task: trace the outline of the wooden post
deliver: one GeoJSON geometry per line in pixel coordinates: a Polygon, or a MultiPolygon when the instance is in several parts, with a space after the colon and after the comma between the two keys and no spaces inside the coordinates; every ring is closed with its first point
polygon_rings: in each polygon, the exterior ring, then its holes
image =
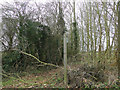
{"type": "Polygon", "coordinates": [[[64,82],[67,87],[68,82],[67,81],[67,47],[66,38],[66,34],[64,32],[64,45],[63,43],[64,47],[64,82]]]}

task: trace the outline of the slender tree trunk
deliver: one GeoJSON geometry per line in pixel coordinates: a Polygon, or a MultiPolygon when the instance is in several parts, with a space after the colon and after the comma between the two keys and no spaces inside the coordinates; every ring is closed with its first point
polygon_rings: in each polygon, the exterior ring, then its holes
{"type": "Polygon", "coordinates": [[[83,12],[81,10],[81,19],[82,31],[82,51],[86,50],[84,48],[84,31],[83,28],[84,30],[83,25],[84,27],[83,22],[83,12]]]}
{"type": "Polygon", "coordinates": [[[103,4],[104,9],[105,7],[104,13],[104,17],[105,25],[104,23],[106,35],[106,58],[107,60],[110,56],[110,49],[109,51],[110,47],[110,34],[109,36],[110,32],[109,33],[110,29],[108,25],[107,18],[107,3],[105,1],[103,4]]]}
{"type": "Polygon", "coordinates": [[[98,28],[100,29],[99,32],[99,55],[98,58],[99,56],[99,61],[101,61],[101,55],[102,43],[102,28],[101,19],[101,15],[99,11],[98,5],[97,3],[97,7],[98,19],[98,23],[100,27],[98,28]]]}
{"type": "MultiPolygon", "coordinates": [[[[73,55],[73,50],[74,52],[73,48],[74,46],[73,37],[73,30],[72,26],[73,28],[72,21],[72,13],[70,19],[71,23],[70,21],[71,25],[70,23],[70,44],[71,56],[73,55]]],[[[71,59],[72,59],[72,58],[71,57],[71,59]]]]}
{"type": "Polygon", "coordinates": [[[78,36],[77,24],[76,20],[75,7],[75,0],[73,3],[73,13],[74,15],[73,20],[74,18],[73,26],[74,38],[74,54],[76,55],[78,53],[79,49],[78,50],[79,45],[78,47],[79,43],[78,39],[79,41],[78,36]]]}
{"type": "MultiPolygon", "coordinates": [[[[93,15],[94,16],[93,19],[94,22],[93,25],[94,30],[93,28],[94,32],[94,61],[96,60],[96,56],[97,44],[97,37],[96,33],[97,31],[96,24],[95,19],[96,21],[96,17],[97,16],[93,15]]],[[[93,7],[93,12],[96,13],[94,8],[93,7]]],[[[94,62],[92,63],[94,64],[94,62]]]]}
{"type": "Polygon", "coordinates": [[[87,14],[87,20],[86,25],[87,23],[86,27],[87,31],[87,52],[89,52],[89,43],[90,45],[89,40],[90,37],[89,30],[90,32],[89,27],[89,17],[88,6],[86,4],[87,14]]]}
{"type": "Polygon", "coordinates": [[[93,33],[92,26],[92,9],[91,2],[89,3],[90,5],[90,30],[91,34],[90,32],[91,36],[90,35],[91,43],[91,58],[93,61],[93,55],[94,57],[93,53],[94,55],[93,50],[93,40],[92,33],[93,33]]]}
{"type": "Polygon", "coordinates": [[[66,34],[64,32],[64,82],[67,87],[68,82],[67,81],[67,47],[66,38],[66,34]]]}

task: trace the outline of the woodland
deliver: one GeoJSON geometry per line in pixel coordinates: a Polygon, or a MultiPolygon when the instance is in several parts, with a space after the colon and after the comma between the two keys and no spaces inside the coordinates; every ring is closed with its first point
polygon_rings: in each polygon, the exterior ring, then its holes
{"type": "Polygon", "coordinates": [[[0,24],[2,28],[2,35],[0,38],[0,42],[2,45],[1,53],[2,55],[2,67],[0,75],[2,76],[2,83],[1,87],[3,88],[57,88],[61,89],[68,88],[111,88],[120,89],[120,2],[115,1],[109,2],[102,2],[102,0],[98,2],[78,2],[74,0],[71,2],[65,2],[54,0],[56,1],[43,3],[30,1],[29,0],[21,1],[16,0],[12,3],[5,2],[5,4],[1,4],[2,10],[2,21],[0,24]]]}

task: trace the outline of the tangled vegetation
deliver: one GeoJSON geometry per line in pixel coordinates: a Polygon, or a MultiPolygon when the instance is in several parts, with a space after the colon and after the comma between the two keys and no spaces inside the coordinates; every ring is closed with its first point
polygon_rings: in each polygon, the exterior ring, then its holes
{"type": "Polygon", "coordinates": [[[120,26],[120,7],[119,2],[114,1],[112,2],[79,2],[75,1],[71,2],[57,2],[57,1],[45,3],[33,3],[33,1],[24,1],[24,2],[15,0],[13,3],[7,3],[2,5],[2,35],[0,39],[2,44],[2,67],[3,69],[1,74],[3,81],[3,88],[119,88],[120,86],[120,26]]]}

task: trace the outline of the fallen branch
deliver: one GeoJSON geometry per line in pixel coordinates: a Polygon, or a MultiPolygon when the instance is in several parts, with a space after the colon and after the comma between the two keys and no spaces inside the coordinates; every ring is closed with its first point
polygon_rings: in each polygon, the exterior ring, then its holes
{"type": "Polygon", "coordinates": [[[22,51],[16,49],[12,49],[12,50],[17,51],[21,53],[29,56],[34,58],[35,59],[40,63],[46,65],[53,66],[58,68],[58,67],[63,69],[64,68],[57,66],[59,65],[55,65],[50,63],[46,63],[41,61],[36,57],[32,55],[22,51]]]}

